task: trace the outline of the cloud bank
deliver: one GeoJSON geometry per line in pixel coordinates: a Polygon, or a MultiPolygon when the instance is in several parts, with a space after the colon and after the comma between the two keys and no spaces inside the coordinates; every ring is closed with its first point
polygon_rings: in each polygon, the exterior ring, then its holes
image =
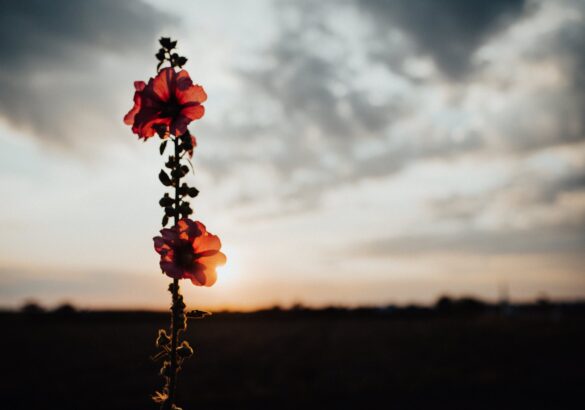
{"type": "Polygon", "coordinates": [[[139,56],[150,55],[157,36],[163,27],[176,20],[139,0],[122,1],[108,0],[86,1],[62,0],[50,1],[35,0],[31,1],[2,1],[0,20],[0,47],[5,55],[0,71],[0,115],[8,124],[26,131],[41,141],[58,146],[68,146],[94,142],[113,129],[107,123],[118,119],[112,111],[119,83],[113,73],[124,69],[123,65],[139,56]]]}

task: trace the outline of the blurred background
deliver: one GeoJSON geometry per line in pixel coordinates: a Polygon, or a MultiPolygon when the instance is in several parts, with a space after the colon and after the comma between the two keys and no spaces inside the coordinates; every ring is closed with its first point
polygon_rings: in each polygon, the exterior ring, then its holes
{"type": "Polygon", "coordinates": [[[120,390],[94,400],[95,408],[137,408],[157,384],[156,366],[146,361],[151,341],[167,317],[137,312],[168,309],[167,278],[160,273],[151,238],[159,232],[162,213],[157,203],[164,190],[156,178],[163,161],[154,140],[141,143],[121,119],[132,106],[133,82],[155,75],[157,39],[166,35],[179,40],[178,51],[190,59],[185,67],[209,95],[205,116],[189,127],[198,140],[191,180],[202,193],[192,202],[196,217],[221,238],[228,260],[214,288],[183,287],[188,307],[256,314],[218,314],[193,332],[193,345],[209,346],[202,363],[186,379],[208,387],[202,398],[184,388],[185,400],[215,408],[258,406],[357,406],[364,397],[383,399],[401,408],[457,406],[456,398],[486,398],[474,408],[558,406],[583,366],[582,300],[585,294],[585,3],[580,0],[449,0],[229,1],[1,0],[0,27],[0,306],[4,322],[20,332],[27,363],[45,371],[31,375],[12,357],[12,384],[3,384],[12,409],[47,406],[46,401],[27,402],[22,380],[41,389],[36,397],[53,397],[64,408],[83,408],[67,399],[72,383],[82,399],[123,375],[120,390]],[[82,367],[83,345],[91,351],[95,366],[82,367]],[[516,398],[495,403],[494,386],[516,398]],[[547,392],[558,401],[543,400],[532,391],[547,392]],[[126,370],[111,370],[124,357],[126,370]]]}

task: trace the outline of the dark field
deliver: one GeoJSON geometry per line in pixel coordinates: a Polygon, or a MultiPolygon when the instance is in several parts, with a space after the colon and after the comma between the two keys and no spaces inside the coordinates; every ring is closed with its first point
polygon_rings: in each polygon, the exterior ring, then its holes
{"type": "MultiPolygon", "coordinates": [[[[263,314],[235,315],[220,314],[204,320],[191,321],[187,338],[195,348],[195,357],[188,361],[179,379],[179,405],[185,409],[302,409],[307,408],[340,409],[536,409],[583,409],[585,349],[585,316],[578,314],[561,316],[554,314],[521,315],[509,317],[481,314],[459,316],[426,314],[404,316],[375,313],[271,312],[263,314]]],[[[0,408],[8,410],[31,409],[128,409],[157,409],[148,397],[162,384],[157,374],[160,365],[148,359],[156,352],[153,344],[158,328],[167,324],[166,317],[159,314],[136,314],[87,313],[60,315],[28,315],[5,314],[1,315],[2,387],[0,408]]]]}

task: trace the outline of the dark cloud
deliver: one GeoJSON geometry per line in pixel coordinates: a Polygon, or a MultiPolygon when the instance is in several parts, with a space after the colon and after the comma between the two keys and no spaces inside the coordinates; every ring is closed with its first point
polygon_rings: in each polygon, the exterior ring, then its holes
{"type": "MultiPolygon", "coordinates": [[[[426,135],[404,135],[399,140],[391,135],[392,127],[399,122],[413,120],[417,115],[416,99],[402,91],[397,92],[390,83],[358,85],[356,78],[367,77],[368,66],[355,68],[350,61],[368,56],[368,46],[365,42],[359,50],[350,49],[343,36],[327,16],[334,14],[333,5],[326,2],[313,9],[302,2],[278,7],[277,16],[282,19],[280,32],[262,58],[263,64],[253,70],[239,71],[247,88],[246,95],[254,95],[256,105],[270,106],[270,120],[264,122],[262,130],[254,129],[254,136],[232,130],[228,120],[224,122],[224,135],[234,135],[237,140],[261,137],[265,144],[276,141],[283,148],[265,158],[286,181],[286,187],[275,192],[288,202],[296,201],[295,210],[318,205],[320,195],[328,189],[370,177],[386,176],[400,171],[406,166],[420,159],[437,158],[448,159],[455,155],[480,149],[484,144],[479,134],[470,132],[457,139],[442,130],[430,130],[426,135]],[[372,146],[365,155],[358,152],[368,144],[372,146]],[[338,50],[331,53],[324,50],[338,50]]],[[[252,162],[259,159],[258,152],[247,153],[235,148],[232,159],[241,162],[252,162]]]]}
{"type": "MultiPolygon", "coordinates": [[[[387,34],[398,27],[411,39],[418,52],[431,56],[439,68],[451,78],[459,78],[467,74],[471,66],[471,58],[474,52],[489,37],[515,20],[524,10],[524,0],[495,0],[479,1],[457,0],[357,0],[358,8],[375,21],[383,44],[387,34]]],[[[377,50],[379,57],[385,58],[383,51],[377,50]]]]}
{"type": "Polygon", "coordinates": [[[83,125],[91,124],[92,134],[100,132],[94,125],[112,120],[104,117],[113,104],[112,84],[117,85],[114,73],[108,74],[103,58],[113,56],[121,66],[133,56],[152,54],[153,45],[161,28],[173,21],[169,16],[159,13],[155,9],[139,0],[122,1],[110,0],[84,1],[67,0],[45,1],[41,0],[21,1],[2,0],[0,19],[0,47],[4,55],[0,72],[0,114],[13,125],[25,129],[44,140],[65,144],[84,138],[83,125]]]}
{"type": "MultiPolygon", "coordinates": [[[[577,22],[561,24],[535,40],[519,57],[521,62],[559,66],[569,85],[540,86],[538,80],[528,89],[524,78],[508,77],[508,84],[500,84],[500,62],[497,57],[480,67],[474,66],[474,53],[509,27],[542,12],[544,4],[519,0],[504,0],[471,2],[462,0],[433,1],[429,0],[397,1],[356,0],[343,3],[323,2],[316,6],[309,2],[287,3],[276,8],[280,31],[269,48],[262,56],[260,67],[240,73],[247,87],[246,96],[254,95],[256,104],[271,107],[255,136],[234,132],[239,140],[253,138],[261,145],[278,144],[279,150],[257,152],[234,149],[232,160],[242,163],[262,160],[272,165],[285,182],[270,193],[282,197],[284,203],[295,202],[295,210],[319,205],[319,196],[330,189],[367,178],[392,175],[417,162],[432,159],[448,160],[469,154],[506,155],[521,158],[551,146],[579,143],[584,139],[582,92],[583,77],[583,28],[577,22]],[[448,78],[466,81],[447,81],[443,78],[431,78],[426,82],[419,82],[397,67],[411,56],[429,55],[448,78]],[[401,58],[396,65],[384,65],[378,84],[365,86],[360,80],[380,71],[379,51],[385,51],[401,58]],[[390,32],[403,32],[410,41],[405,44],[392,44],[390,32]],[[492,107],[477,105],[475,93],[485,93],[492,107]],[[361,36],[357,27],[369,26],[375,37],[361,36]],[[360,45],[353,48],[345,30],[356,30],[351,39],[360,45]],[[354,16],[340,25],[336,17],[347,18],[348,13],[354,16]],[[507,109],[492,108],[498,103],[507,109]]],[[[475,213],[461,200],[457,210],[443,211],[464,217],[475,213]]],[[[583,12],[578,4],[567,3],[562,6],[583,12]]],[[[504,189],[514,189],[512,183],[504,189]]]]}
{"type": "Polygon", "coordinates": [[[565,110],[572,113],[571,117],[567,118],[567,126],[562,135],[567,142],[585,140],[585,24],[582,23],[585,18],[585,2],[576,2],[575,14],[581,16],[562,28],[551,44],[550,49],[557,53],[557,57],[562,61],[569,75],[568,76],[569,81],[567,97],[564,105],[565,110]]]}

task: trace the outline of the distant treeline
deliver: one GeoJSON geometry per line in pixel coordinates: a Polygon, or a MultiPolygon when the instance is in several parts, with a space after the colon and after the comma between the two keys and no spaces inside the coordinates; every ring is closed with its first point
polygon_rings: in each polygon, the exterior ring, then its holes
{"type": "MultiPolygon", "coordinates": [[[[417,318],[476,316],[482,315],[499,316],[519,316],[523,317],[547,315],[555,319],[559,319],[565,316],[585,316],[585,300],[569,301],[553,301],[543,298],[527,303],[511,303],[504,301],[497,303],[491,303],[472,297],[453,298],[448,296],[441,296],[433,306],[412,305],[395,305],[352,307],[334,306],[318,308],[297,305],[287,308],[277,306],[250,312],[221,311],[212,313],[215,319],[245,318],[283,319],[287,318],[364,317],[417,318]]],[[[19,310],[1,310],[0,314],[4,316],[24,316],[49,319],[57,318],[108,320],[112,319],[125,320],[166,320],[168,315],[167,311],[125,310],[91,310],[79,309],[68,303],[63,304],[53,309],[48,309],[35,302],[27,302],[19,310]]],[[[209,312],[193,311],[194,316],[202,316],[209,312]]]]}

